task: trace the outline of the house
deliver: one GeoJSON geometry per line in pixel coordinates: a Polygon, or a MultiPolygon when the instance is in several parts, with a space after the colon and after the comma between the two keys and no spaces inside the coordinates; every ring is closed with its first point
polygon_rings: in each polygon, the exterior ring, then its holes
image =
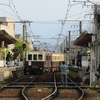
{"type": "MultiPolygon", "coordinates": [[[[4,50],[8,49],[9,51],[14,47],[14,43],[18,40],[15,39],[15,32],[14,34],[15,30],[15,26],[14,28],[15,24],[15,21],[12,19],[5,17],[0,17],[0,48],[3,48],[4,50]]],[[[4,58],[2,56],[4,55],[0,54],[0,59],[4,58]]],[[[6,50],[5,52],[5,58],[6,56],[6,50]]],[[[1,62],[0,65],[1,66],[2,66],[1,62]]]]}

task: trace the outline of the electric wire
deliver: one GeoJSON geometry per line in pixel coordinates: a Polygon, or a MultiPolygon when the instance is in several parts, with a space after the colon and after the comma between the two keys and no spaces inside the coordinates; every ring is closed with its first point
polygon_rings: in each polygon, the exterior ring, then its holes
{"type": "MultiPolygon", "coordinates": [[[[20,21],[22,21],[22,19],[21,19],[15,6],[13,0],[11,0],[13,5],[13,6],[15,10],[15,14],[20,21]]],[[[13,9],[12,8],[12,10],[13,10],[13,9]]],[[[10,1],[10,0],[9,0],[9,1],[10,1]]]]}
{"type": "MultiPolygon", "coordinates": [[[[60,31],[60,35],[58,35],[57,45],[59,43],[59,39],[63,31],[65,23],[65,21],[67,18],[74,17],[76,15],[70,16],[67,15],[69,14],[71,7],[71,1],[69,0],[69,2],[67,8],[65,19],[62,23],[61,30],[60,31]]],[[[18,13],[14,4],[13,0],[10,1],[10,0],[9,1],[9,5],[6,5],[9,7],[10,5],[10,8],[18,19],[21,21],[22,21],[22,20],[18,13]],[[11,6],[11,1],[13,5],[13,6],[15,10],[15,12],[11,6]]],[[[36,23],[49,24],[53,24],[53,23],[46,23],[42,22],[44,23],[40,22],[34,22],[32,23],[36,23]]],[[[79,12],[79,19],[82,18],[81,13],[82,15],[82,10],[80,14],[79,12]]],[[[30,29],[31,31],[29,32],[33,34],[31,27],[30,29]]],[[[57,23],[54,23],[54,25],[55,24],[57,23]]],[[[59,24],[58,22],[57,24],[59,24]]],[[[93,0],[93,1],[94,1],[95,0],[93,0]]],[[[86,12],[87,12],[87,11],[86,10],[86,12]]],[[[84,13],[85,13],[85,12],[84,11],[84,13]]],[[[77,13],[77,15],[78,15],[78,14],[77,13]]]]}
{"type": "MultiPolygon", "coordinates": [[[[83,8],[82,9],[80,15],[78,19],[82,18],[84,16],[81,16],[83,8]]],[[[64,20],[64,23],[61,24],[64,24],[65,22],[64,20]]],[[[63,29],[63,28],[64,27],[60,28],[63,29]]],[[[62,29],[61,32],[62,34],[62,29]]],[[[65,18],[67,18],[66,16],[65,18]]],[[[64,25],[62,25],[62,26],[63,26],[64,25]]],[[[59,36],[60,38],[60,35],[59,36]]],[[[59,42],[59,39],[58,40],[59,42]]],[[[58,45],[58,42],[57,43],[58,45]]]]}
{"type": "Polygon", "coordinates": [[[71,4],[70,0],[69,0],[67,8],[66,15],[64,21],[62,21],[62,26],[61,27],[60,34],[58,36],[57,44],[56,44],[55,48],[56,50],[59,46],[58,47],[60,35],[62,34],[64,27],[65,22],[67,18],[69,12],[71,8],[71,4]]]}

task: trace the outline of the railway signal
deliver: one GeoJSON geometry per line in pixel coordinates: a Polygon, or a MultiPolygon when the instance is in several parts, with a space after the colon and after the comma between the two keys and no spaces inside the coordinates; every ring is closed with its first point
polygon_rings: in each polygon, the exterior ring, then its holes
{"type": "Polygon", "coordinates": [[[26,44],[22,44],[23,51],[26,47],[26,44]]]}

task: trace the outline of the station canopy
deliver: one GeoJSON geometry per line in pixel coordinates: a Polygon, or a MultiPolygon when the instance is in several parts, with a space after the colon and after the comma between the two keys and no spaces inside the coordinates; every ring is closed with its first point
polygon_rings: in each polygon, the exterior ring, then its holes
{"type": "Polygon", "coordinates": [[[3,40],[5,43],[5,44],[10,45],[8,44],[13,44],[17,41],[14,37],[9,34],[4,30],[0,30],[0,44],[3,40]]]}
{"type": "Polygon", "coordinates": [[[80,46],[87,47],[89,42],[91,42],[92,38],[91,40],[92,36],[93,35],[86,33],[82,33],[74,42],[73,44],[77,46],[80,46]]]}

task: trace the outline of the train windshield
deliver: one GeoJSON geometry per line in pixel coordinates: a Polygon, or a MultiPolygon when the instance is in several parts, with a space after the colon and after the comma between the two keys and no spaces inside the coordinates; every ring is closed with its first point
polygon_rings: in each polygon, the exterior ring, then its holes
{"type": "Polygon", "coordinates": [[[43,59],[42,54],[39,54],[38,56],[38,60],[42,60],[43,59]]]}
{"type": "Polygon", "coordinates": [[[33,56],[33,60],[37,60],[37,55],[35,53],[33,56]]]}
{"type": "Polygon", "coordinates": [[[28,54],[28,60],[32,60],[32,54],[28,54]]]}

